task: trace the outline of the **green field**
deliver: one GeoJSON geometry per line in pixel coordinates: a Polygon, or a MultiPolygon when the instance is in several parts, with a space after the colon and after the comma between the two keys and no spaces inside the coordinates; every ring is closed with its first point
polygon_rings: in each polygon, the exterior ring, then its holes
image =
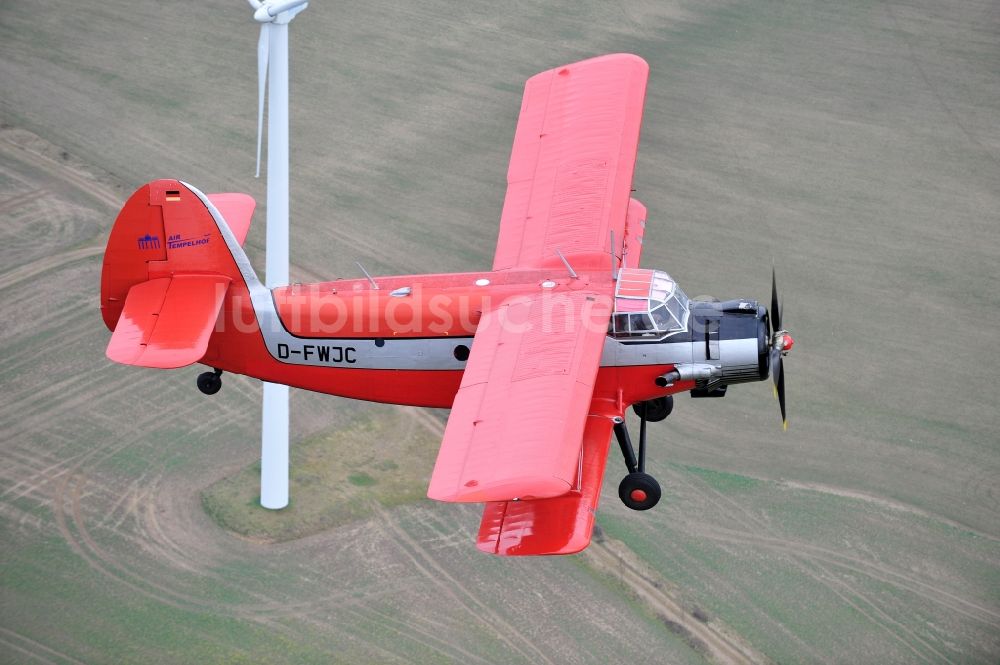
{"type": "Polygon", "coordinates": [[[209,399],[195,390],[196,368],[164,372],[117,366],[103,358],[108,336],[98,313],[100,253],[118,207],[135,187],[156,177],[179,177],[206,191],[247,191],[260,201],[247,251],[262,269],[264,186],[253,178],[256,123],[256,30],[245,2],[0,2],[0,446],[0,663],[614,663],[997,663],[1000,658],[1000,430],[993,349],[1000,317],[1000,14],[992,1],[563,3],[402,2],[384,6],[316,0],[292,26],[292,279],[356,277],[355,260],[377,274],[478,270],[490,266],[523,80],[540,70],[603,52],[635,51],[652,65],[634,188],[650,212],[642,264],[669,271],[691,295],[767,298],[773,260],[797,346],[786,364],[791,425],[784,433],[768,385],[738,386],[723,400],[678,400],[672,417],[651,429],[649,469],[664,485],[664,499],[653,512],[634,514],[617,502],[616,487],[625,467],[615,452],[609,462],[596,544],[582,556],[523,560],[494,559],[474,549],[479,509],[422,499],[445,415],[293,391],[292,506],[277,515],[256,507],[260,387],[256,380],[226,375],[222,392],[209,399]]]}
{"type": "Polygon", "coordinates": [[[295,497],[284,510],[276,511],[263,510],[260,505],[260,467],[259,462],[206,488],[201,495],[204,508],[221,527],[251,539],[267,543],[292,540],[370,517],[378,511],[423,500],[426,494],[427,470],[433,466],[443,427],[431,416],[417,419],[415,409],[387,406],[350,411],[353,420],[336,428],[304,439],[296,444],[290,463],[290,493],[295,497]]]}

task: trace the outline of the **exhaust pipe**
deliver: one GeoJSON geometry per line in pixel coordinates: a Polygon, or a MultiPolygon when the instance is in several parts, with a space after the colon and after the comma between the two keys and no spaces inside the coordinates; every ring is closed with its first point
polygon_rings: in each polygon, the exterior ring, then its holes
{"type": "Polygon", "coordinates": [[[686,363],[677,365],[670,371],[654,379],[654,383],[659,387],[669,387],[679,380],[684,381],[692,380],[697,381],[711,379],[717,377],[721,377],[722,373],[721,367],[713,365],[701,363],[686,363]]]}

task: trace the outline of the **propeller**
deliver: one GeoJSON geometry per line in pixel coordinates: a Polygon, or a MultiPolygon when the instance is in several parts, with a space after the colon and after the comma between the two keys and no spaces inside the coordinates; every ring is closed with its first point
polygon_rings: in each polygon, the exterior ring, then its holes
{"type": "Polygon", "coordinates": [[[256,168],[255,177],[259,177],[260,169],[266,85],[268,73],[272,25],[276,22],[282,22],[286,23],[306,7],[308,0],[291,0],[264,2],[257,0],[248,0],[249,5],[254,9],[254,19],[261,24],[260,34],[258,44],[258,127],[256,168]],[[280,17],[284,12],[290,12],[286,17],[280,17]]]}
{"type": "Polygon", "coordinates": [[[788,421],[787,420],[785,394],[785,385],[783,367],[783,358],[791,349],[794,344],[794,340],[782,326],[782,307],[777,294],[776,277],[774,268],[772,268],[772,287],[770,316],[771,330],[770,364],[774,386],[775,395],[778,400],[783,423],[783,429],[787,430],[788,421]]]}

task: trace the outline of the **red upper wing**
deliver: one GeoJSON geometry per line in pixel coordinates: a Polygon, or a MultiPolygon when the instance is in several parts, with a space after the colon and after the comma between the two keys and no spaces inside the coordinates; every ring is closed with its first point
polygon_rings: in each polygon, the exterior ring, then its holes
{"type": "Polygon", "coordinates": [[[508,184],[493,269],[498,270],[559,265],[558,248],[577,269],[611,268],[611,232],[615,237],[615,253],[620,253],[624,235],[649,66],[637,55],[617,54],[590,59],[541,73],[527,80],[508,173],[508,184]]]}

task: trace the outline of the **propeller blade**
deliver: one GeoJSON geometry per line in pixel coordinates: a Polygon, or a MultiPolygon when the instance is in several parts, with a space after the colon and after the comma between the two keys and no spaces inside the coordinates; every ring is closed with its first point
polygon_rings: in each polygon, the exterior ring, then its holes
{"type": "Polygon", "coordinates": [[[770,318],[772,325],[772,334],[782,329],[781,322],[781,310],[777,294],[775,269],[772,266],[772,283],[771,306],[770,318]]]}
{"type": "Polygon", "coordinates": [[[258,45],[258,127],[256,172],[255,177],[259,177],[261,156],[266,82],[269,63],[269,52],[271,23],[262,23],[258,45]]]}
{"type": "Polygon", "coordinates": [[[774,388],[775,398],[777,395],[779,377],[782,372],[782,360],[781,351],[773,346],[770,352],[770,364],[774,388]]]}
{"type": "Polygon", "coordinates": [[[785,378],[783,370],[783,357],[792,346],[793,342],[790,336],[785,333],[782,327],[782,304],[778,297],[775,270],[772,265],[772,287],[770,317],[771,329],[771,346],[769,356],[770,368],[774,384],[773,389],[775,398],[778,400],[783,424],[783,430],[787,430],[788,423],[786,411],[785,392],[785,378]]]}
{"type": "Polygon", "coordinates": [[[777,392],[779,404],[783,425],[783,429],[787,431],[788,424],[786,412],[785,397],[785,390],[784,373],[780,371],[781,363],[779,359],[779,367],[777,383],[777,392]]]}

